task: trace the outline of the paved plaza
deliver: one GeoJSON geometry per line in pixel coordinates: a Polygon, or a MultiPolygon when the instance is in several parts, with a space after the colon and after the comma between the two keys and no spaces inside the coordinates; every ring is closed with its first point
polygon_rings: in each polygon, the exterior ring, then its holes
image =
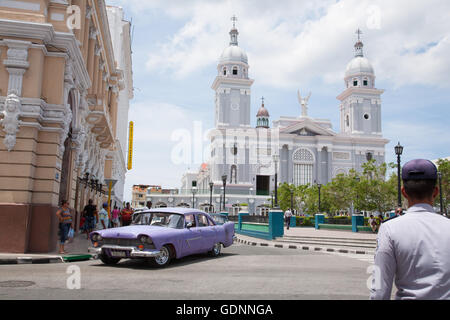
{"type": "Polygon", "coordinates": [[[256,300],[335,299],[368,300],[369,294],[366,284],[369,275],[366,271],[371,262],[348,255],[342,256],[324,252],[319,253],[307,251],[256,247],[240,244],[236,244],[231,247],[223,250],[223,255],[216,259],[203,255],[198,255],[175,261],[166,269],[157,269],[150,267],[143,261],[124,261],[113,267],[103,265],[99,260],[93,260],[68,264],[30,265],[0,266],[0,299],[159,299],[183,300],[197,299],[218,300],[222,299],[239,300],[245,299],[256,300]],[[67,290],[68,269],[72,266],[79,266],[81,274],[81,288],[77,290],[67,290]],[[26,281],[27,287],[2,287],[2,283],[14,283],[14,281],[26,281]]]}

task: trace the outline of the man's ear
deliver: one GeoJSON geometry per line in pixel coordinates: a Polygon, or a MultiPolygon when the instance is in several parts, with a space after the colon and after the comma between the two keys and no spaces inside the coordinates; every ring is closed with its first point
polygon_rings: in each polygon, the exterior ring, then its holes
{"type": "Polygon", "coordinates": [[[409,197],[406,192],[404,187],[402,185],[401,190],[401,192],[404,197],[409,200],[409,197]]]}
{"type": "Polygon", "coordinates": [[[432,196],[432,200],[434,201],[437,197],[439,195],[440,191],[438,186],[436,186],[432,196]]]}

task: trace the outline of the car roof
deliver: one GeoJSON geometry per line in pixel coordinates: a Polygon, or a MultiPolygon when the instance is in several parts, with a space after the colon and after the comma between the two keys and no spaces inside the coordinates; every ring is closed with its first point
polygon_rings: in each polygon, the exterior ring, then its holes
{"type": "Polygon", "coordinates": [[[174,207],[172,208],[156,208],[139,212],[140,213],[148,213],[155,212],[168,213],[172,213],[184,215],[191,214],[206,213],[202,211],[197,209],[187,208],[174,207]]]}

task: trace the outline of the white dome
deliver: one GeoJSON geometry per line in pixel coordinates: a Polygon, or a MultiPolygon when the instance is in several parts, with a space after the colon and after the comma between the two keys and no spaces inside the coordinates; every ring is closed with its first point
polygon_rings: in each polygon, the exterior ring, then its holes
{"type": "Polygon", "coordinates": [[[374,70],[371,64],[367,58],[358,56],[353,59],[348,65],[346,71],[346,77],[353,76],[363,73],[369,73],[374,75],[374,70]]]}
{"type": "Polygon", "coordinates": [[[240,47],[235,45],[230,46],[224,50],[220,59],[220,63],[237,62],[241,62],[247,64],[248,64],[248,58],[246,53],[240,47]]]}

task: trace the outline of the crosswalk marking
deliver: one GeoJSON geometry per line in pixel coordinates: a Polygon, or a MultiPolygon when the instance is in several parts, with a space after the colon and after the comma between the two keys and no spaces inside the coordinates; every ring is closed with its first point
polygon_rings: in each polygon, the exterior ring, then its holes
{"type": "Polygon", "coordinates": [[[348,258],[355,259],[360,261],[369,263],[370,264],[374,264],[374,255],[372,254],[363,254],[365,255],[359,254],[344,253],[334,252],[325,252],[332,255],[336,255],[348,258]]]}

